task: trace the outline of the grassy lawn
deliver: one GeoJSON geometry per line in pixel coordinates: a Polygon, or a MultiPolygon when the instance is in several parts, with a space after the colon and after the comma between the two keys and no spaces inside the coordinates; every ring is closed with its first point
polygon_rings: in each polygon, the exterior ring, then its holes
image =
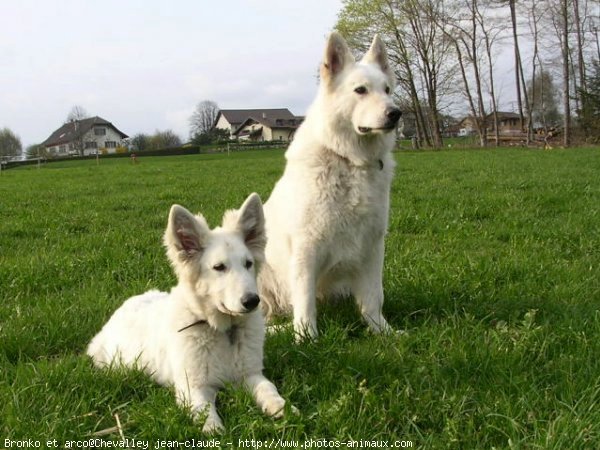
{"type": "MultiPolygon", "coordinates": [[[[228,431],[218,439],[237,448],[240,439],[311,439],[413,441],[413,448],[509,448],[572,449],[600,447],[600,149],[536,151],[516,149],[400,153],[394,186],[385,267],[386,316],[395,327],[410,331],[403,336],[375,336],[368,333],[350,301],[321,306],[319,318],[320,342],[295,346],[290,333],[282,332],[267,339],[265,373],[302,413],[276,422],[261,415],[248,395],[234,386],[219,393],[219,409],[228,431]]],[[[160,243],[170,205],[174,202],[203,213],[214,227],[225,209],[237,207],[254,190],[265,200],[285,165],[281,151],[265,150],[258,152],[139,159],[138,166],[125,159],[54,163],[43,166],[12,169],[0,175],[0,449],[8,439],[66,440],[82,440],[115,426],[117,414],[125,437],[153,441],[160,439],[201,439],[200,427],[176,406],[172,391],[159,387],[139,372],[97,371],[83,354],[86,344],[124,299],[152,288],[167,289],[175,282],[160,243]]],[[[104,439],[121,439],[115,430],[104,439]]]]}

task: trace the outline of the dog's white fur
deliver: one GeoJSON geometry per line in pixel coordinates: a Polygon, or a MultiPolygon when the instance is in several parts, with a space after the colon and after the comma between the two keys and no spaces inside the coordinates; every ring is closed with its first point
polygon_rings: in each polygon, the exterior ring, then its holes
{"type": "Polygon", "coordinates": [[[257,194],[251,194],[238,211],[229,211],[225,214],[222,226],[211,231],[202,215],[194,216],[182,206],[174,205],[171,209],[164,240],[168,256],[178,277],[178,284],[168,293],[152,291],[128,299],[114,314],[89,345],[87,352],[100,367],[114,363],[143,369],[162,385],[174,385],[178,403],[191,408],[193,415],[207,414],[203,430],[208,433],[222,428],[222,422],[216,411],[215,400],[218,389],[228,382],[241,383],[252,393],[258,405],[266,414],[278,417],[282,415],[285,402],[273,384],[262,375],[263,363],[264,321],[258,304],[256,271],[264,260],[265,234],[262,204],[257,194]]]}
{"type": "Polygon", "coordinates": [[[294,329],[299,338],[317,336],[316,297],[353,293],[363,317],[374,332],[390,331],[390,327],[382,314],[383,295],[382,274],[384,255],[384,237],[387,227],[390,189],[395,165],[391,153],[396,137],[394,131],[401,113],[394,104],[391,95],[394,89],[394,76],[389,66],[385,47],[377,35],[361,62],[356,62],[343,38],[335,32],[328,39],[321,71],[321,82],[317,96],[286,154],[287,163],[285,170],[264,207],[267,231],[266,263],[259,276],[259,286],[269,314],[292,310],[294,329]]]}

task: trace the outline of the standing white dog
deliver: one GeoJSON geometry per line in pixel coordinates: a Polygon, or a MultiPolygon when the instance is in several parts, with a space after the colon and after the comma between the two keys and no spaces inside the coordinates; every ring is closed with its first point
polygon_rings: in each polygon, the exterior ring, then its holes
{"type": "Polygon", "coordinates": [[[224,215],[222,227],[211,231],[202,215],[194,216],[182,206],[174,205],[171,209],[164,240],[168,256],[178,277],[178,285],[168,293],[153,291],[128,299],[114,314],[89,345],[87,352],[100,367],[114,363],[142,368],[160,384],[174,385],[178,402],[182,405],[191,407],[193,415],[208,414],[203,429],[207,433],[222,428],[222,422],[216,411],[215,400],[218,389],[228,382],[242,382],[253,395],[258,405],[266,414],[278,417],[282,415],[285,402],[273,384],[262,375],[263,363],[264,321],[260,311],[255,272],[264,259],[265,236],[262,204],[257,194],[251,194],[238,211],[229,211],[224,215]]]}
{"type": "Polygon", "coordinates": [[[268,313],[285,312],[292,308],[294,329],[298,338],[317,336],[316,298],[339,294],[353,294],[363,317],[374,332],[383,332],[391,330],[382,313],[383,296],[382,275],[384,255],[384,237],[387,227],[390,189],[395,165],[391,153],[396,137],[395,130],[402,113],[391,100],[396,78],[389,66],[386,50],[379,37],[375,36],[370,48],[361,61],[356,63],[343,37],[333,32],[328,39],[320,72],[321,82],[317,96],[286,154],[287,164],[283,175],[276,185],[265,207],[267,234],[266,263],[259,277],[259,285],[268,313]]]}

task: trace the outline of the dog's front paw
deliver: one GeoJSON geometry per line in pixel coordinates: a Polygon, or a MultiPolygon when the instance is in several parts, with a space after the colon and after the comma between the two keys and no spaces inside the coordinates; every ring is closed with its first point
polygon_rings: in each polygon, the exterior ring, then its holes
{"type": "Polygon", "coordinates": [[[222,420],[217,416],[208,416],[204,424],[202,431],[206,434],[216,434],[224,431],[224,426],[222,420]]]}
{"type": "Polygon", "coordinates": [[[275,324],[267,326],[265,329],[267,335],[273,335],[282,332],[284,332],[291,328],[291,324],[289,323],[285,323],[287,324],[275,324]]]}
{"type": "Polygon", "coordinates": [[[316,341],[318,337],[318,332],[316,324],[308,322],[300,321],[296,322],[295,320],[294,324],[294,328],[295,342],[299,344],[305,342],[316,341]]]}
{"type": "Polygon", "coordinates": [[[262,407],[264,413],[269,416],[278,419],[283,417],[285,404],[286,403],[284,399],[280,397],[275,397],[264,403],[263,408],[262,407]]]}

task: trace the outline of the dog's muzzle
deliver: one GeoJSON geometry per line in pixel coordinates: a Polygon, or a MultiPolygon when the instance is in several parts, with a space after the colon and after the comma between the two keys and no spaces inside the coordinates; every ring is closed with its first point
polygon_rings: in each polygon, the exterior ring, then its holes
{"type": "Polygon", "coordinates": [[[253,311],[259,305],[260,301],[260,297],[256,294],[247,294],[242,298],[241,302],[247,313],[248,312],[253,311]]]}
{"type": "Polygon", "coordinates": [[[374,132],[387,132],[391,131],[395,129],[399,120],[402,115],[401,110],[395,107],[387,108],[384,114],[385,114],[386,121],[384,126],[377,128],[359,126],[358,131],[363,134],[374,132]]]}
{"type": "Polygon", "coordinates": [[[390,127],[390,128],[395,126],[398,122],[402,114],[401,110],[395,107],[391,107],[393,108],[388,108],[385,113],[387,120],[386,124],[386,128],[390,127]]]}

